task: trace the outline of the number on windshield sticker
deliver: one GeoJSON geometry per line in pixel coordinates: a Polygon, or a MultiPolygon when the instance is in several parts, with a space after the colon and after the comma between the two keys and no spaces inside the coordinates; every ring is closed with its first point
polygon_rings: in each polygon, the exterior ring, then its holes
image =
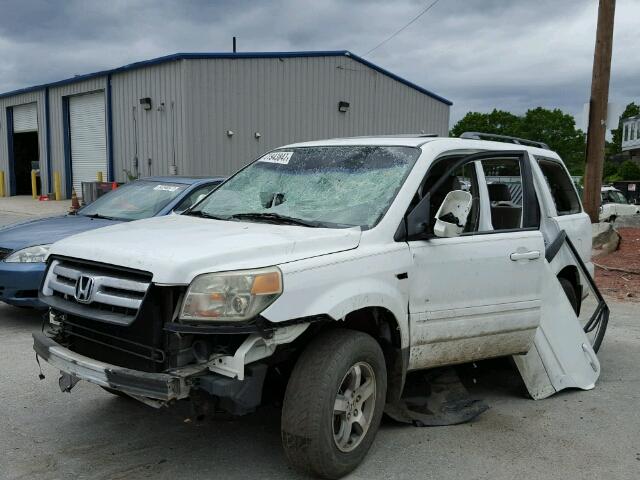
{"type": "Polygon", "coordinates": [[[288,164],[290,159],[294,152],[289,151],[289,152],[282,151],[278,152],[273,152],[269,153],[261,158],[260,161],[263,162],[282,164],[288,164]]]}

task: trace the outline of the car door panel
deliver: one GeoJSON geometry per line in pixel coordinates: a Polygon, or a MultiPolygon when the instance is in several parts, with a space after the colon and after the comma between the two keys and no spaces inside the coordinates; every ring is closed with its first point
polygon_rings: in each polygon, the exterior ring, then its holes
{"type": "Polygon", "coordinates": [[[410,301],[411,333],[412,345],[410,359],[410,369],[417,369],[525,352],[529,349],[539,323],[541,279],[544,244],[541,233],[536,230],[473,235],[454,238],[437,238],[426,241],[409,242],[414,260],[410,301]],[[513,253],[532,258],[510,258],[513,253]]]}

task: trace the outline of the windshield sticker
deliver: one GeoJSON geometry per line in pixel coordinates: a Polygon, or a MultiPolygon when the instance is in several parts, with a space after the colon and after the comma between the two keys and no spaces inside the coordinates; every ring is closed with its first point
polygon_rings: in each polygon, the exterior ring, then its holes
{"type": "Polygon", "coordinates": [[[178,186],[164,185],[158,185],[154,187],[154,190],[159,191],[165,191],[174,192],[178,190],[179,188],[178,186]]]}
{"type": "Polygon", "coordinates": [[[289,152],[283,151],[279,151],[277,152],[272,152],[262,157],[259,161],[264,162],[280,164],[288,164],[294,152],[290,151],[289,152]]]}

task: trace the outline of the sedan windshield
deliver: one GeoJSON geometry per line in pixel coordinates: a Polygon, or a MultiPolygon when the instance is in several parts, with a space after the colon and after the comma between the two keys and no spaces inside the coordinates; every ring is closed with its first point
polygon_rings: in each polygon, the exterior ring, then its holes
{"type": "Polygon", "coordinates": [[[174,183],[143,180],[139,180],[120,187],[99,198],[79,211],[79,215],[120,220],[137,220],[154,216],[180,194],[189,185],[174,183]]]}
{"type": "Polygon", "coordinates": [[[370,229],[380,220],[393,200],[419,155],[421,150],[411,147],[387,146],[329,146],[325,147],[303,147],[278,150],[265,155],[231,178],[188,214],[228,220],[259,221],[298,225],[340,228],[354,226],[370,229]]]}

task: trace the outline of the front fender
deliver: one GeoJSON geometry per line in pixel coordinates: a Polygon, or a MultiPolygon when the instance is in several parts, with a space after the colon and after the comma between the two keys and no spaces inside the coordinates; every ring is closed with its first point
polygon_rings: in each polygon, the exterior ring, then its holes
{"type": "Polygon", "coordinates": [[[263,312],[262,316],[275,323],[297,318],[319,315],[327,315],[336,320],[340,320],[353,311],[368,307],[381,307],[390,311],[395,317],[399,325],[403,348],[409,344],[408,316],[408,280],[400,274],[407,273],[411,258],[406,244],[399,244],[390,251],[358,255],[354,257],[353,253],[345,252],[331,256],[335,261],[328,263],[328,257],[322,257],[281,265],[284,277],[284,290],[282,296],[272,305],[263,312]]]}

